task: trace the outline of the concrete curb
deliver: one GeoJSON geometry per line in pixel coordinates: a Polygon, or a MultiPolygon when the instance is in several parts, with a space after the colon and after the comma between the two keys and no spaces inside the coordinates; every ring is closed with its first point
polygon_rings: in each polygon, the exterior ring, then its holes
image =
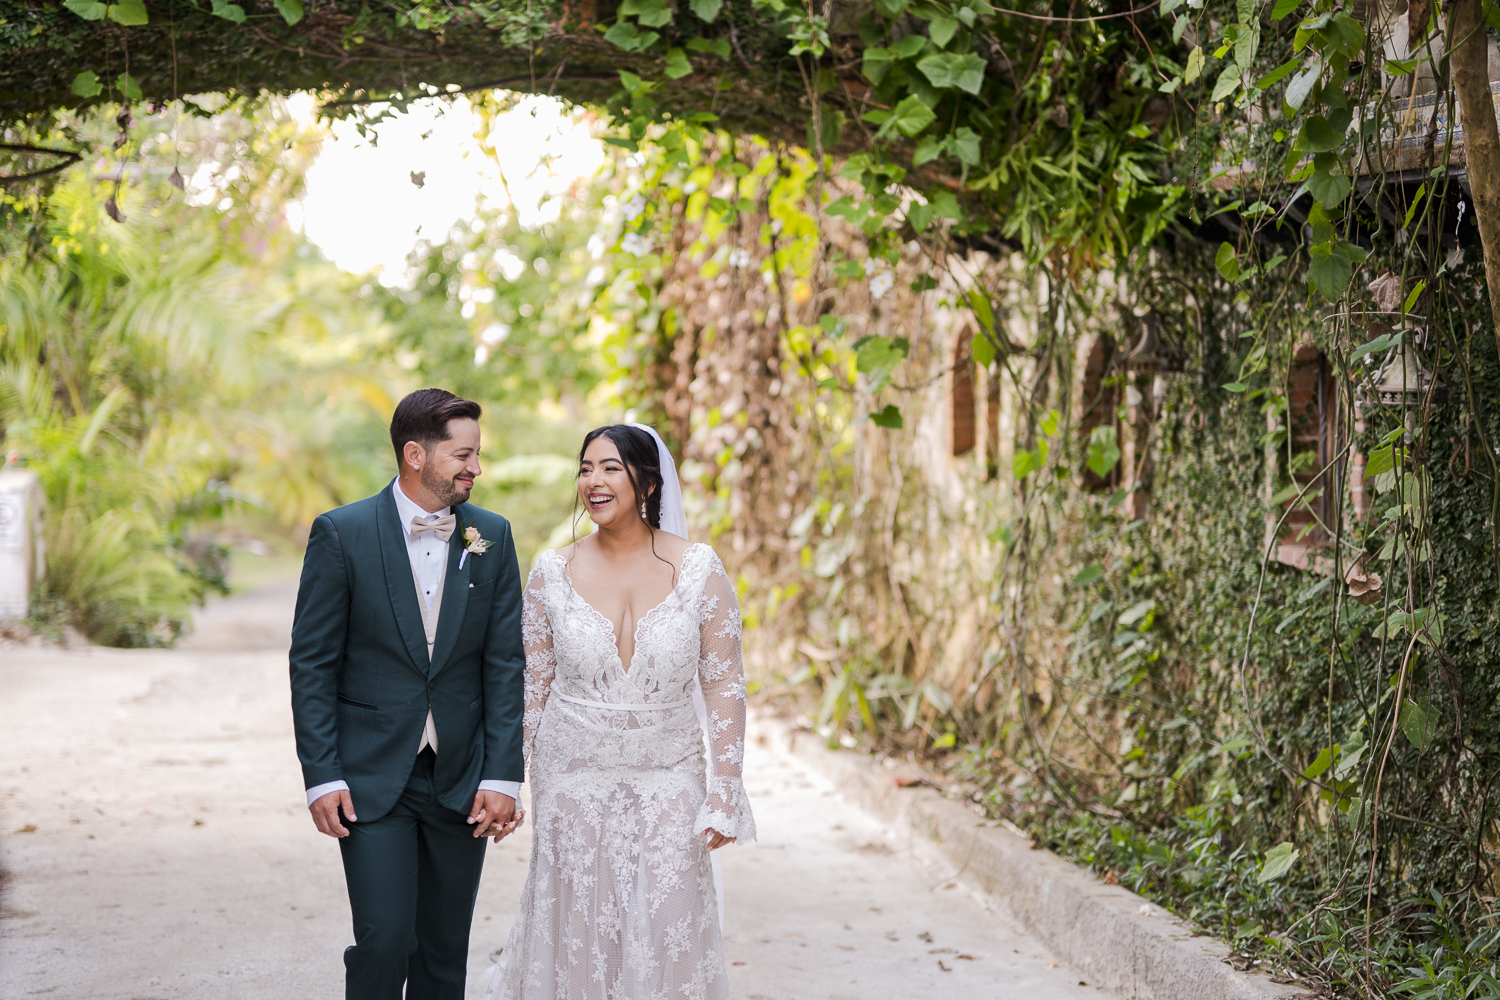
{"type": "Polygon", "coordinates": [[[969,878],[1007,905],[1014,918],[1056,956],[1090,981],[1131,1000],[1278,1000],[1313,996],[1294,985],[1275,985],[1268,976],[1237,972],[1224,961],[1232,952],[1224,943],[1207,936],[1196,937],[1168,912],[1120,886],[1107,885],[1047,850],[1032,849],[1028,839],[925,786],[897,787],[896,777],[923,778],[922,772],[906,764],[891,769],[862,754],[828,750],[821,737],[763,713],[754,713],[751,729],[832,782],[847,799],[864,808],[908,824],[922,834],[969,878]]]}

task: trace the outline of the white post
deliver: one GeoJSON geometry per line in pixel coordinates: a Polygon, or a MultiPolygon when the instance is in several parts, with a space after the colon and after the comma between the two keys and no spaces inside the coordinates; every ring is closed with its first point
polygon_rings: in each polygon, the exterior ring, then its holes
{"type": "Polygon", "coordinates": [[[45,566],[42,533],[42,516],[43,496],[36,474],[28,470],[10,468],[0,471],[0,620],[24,619],[29,612],[32,589],[43,576],[45,566]]]}

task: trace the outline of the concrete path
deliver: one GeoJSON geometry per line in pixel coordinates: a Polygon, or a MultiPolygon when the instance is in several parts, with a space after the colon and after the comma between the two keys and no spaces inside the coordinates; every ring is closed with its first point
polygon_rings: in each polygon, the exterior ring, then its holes
{"type": "MultiPolygon", "coordinates": [[[[326,1000],[342,997],[342,951],[351,938],[337,845],[316,833],[306,813],[293,746],[284,663],[293,587],[281,586],[217,603],[202,613],[197,632],[174,651],[62,650],[0,645],[0,700],[5,716],[0,765],[0,999],[49,996],[71,1000],[326,1000]]],[[[1095,998],[1105,994],[1054,962],[941,860],[840,799],[826,782],[762,743],[752,742],[746,767],[761,843],[725,849],[726,938],[734,996],[743,1000],[871,1000],[875,998],[1095,998]]],[[[507,934],[526,869],[528,835],[491,846],[475,918],[469,996],[482,997],[485,972],[507,934]]]]}

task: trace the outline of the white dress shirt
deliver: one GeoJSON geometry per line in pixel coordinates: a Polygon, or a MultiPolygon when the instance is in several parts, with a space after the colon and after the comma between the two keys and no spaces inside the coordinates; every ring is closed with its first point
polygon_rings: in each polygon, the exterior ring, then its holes
{"type": "MultiPolygon", "coordinates": [[[[406,496],[400,486],[399,477],[392,482],[391,489],[405,540],[408,555],[421,599],[431,608],[432,598],[444,581],[450,543],[439,538],[434,532],[426,531],[416,538],[412,537],[410,526],[413,519],[433,521],[452,513],[451,506],[430,513],[406,496]]],[[[479,783],[479,790],[497,792],[518,800],[520,783],[514,781],[486,780],[479,783]]],[[[429,708],[418,753],[429,747],[438,752],[438,738],[432,713],[429,708]]],[[[347,783],[339,779],[307,789],[308,805],[330,792],[349,789],[347,783]]]]}

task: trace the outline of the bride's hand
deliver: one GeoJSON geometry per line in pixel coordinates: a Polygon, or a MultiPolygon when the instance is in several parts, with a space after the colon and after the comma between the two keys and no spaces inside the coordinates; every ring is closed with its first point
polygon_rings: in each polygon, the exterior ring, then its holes
{"type": "Polygon", "coordinates": [[[707,850],[712,851],[726,844],[734,843],[737,838],[727,837],[715,830],[710,829],[706,829],[699,835],[707,837],[707,850]]]}
{"type": "Polygon", "coordinates": [[[494,843],[498,844],[504,838],[519,829],[523,822],[526,814],[525,809],[517,809],[512,819],[504,824],[492,824],[486,832],[494,835],[494,843]]]}

